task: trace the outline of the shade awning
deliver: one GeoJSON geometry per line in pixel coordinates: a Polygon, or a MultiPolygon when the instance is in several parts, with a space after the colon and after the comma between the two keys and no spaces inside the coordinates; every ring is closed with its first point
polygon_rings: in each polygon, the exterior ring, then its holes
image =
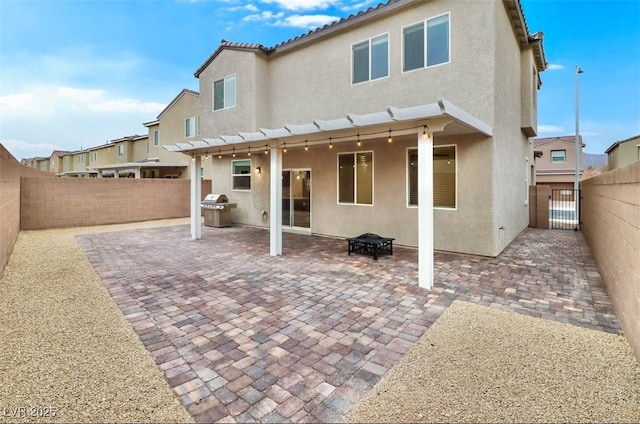
{"type": "Polygon", "coordinates": [[[378,128],[381,134],[391,129],[397,129],[408,123],[426,122],[439,118],[448,118],[450,122],[446,127],[456,134],[464,134],[477,133],[492,137],[493,128],[479,119],[444,99],[441,98],[435,103],[403,108],[389,106],[383,111],[360,115],[356,114],[349,114],[345,117],[329,120],[316,119],[309,123],[298,125],[287,124],[279,128],[268,129],[262,128],[255,132],[240,132],[234,135],[221,135],[216,138],[206,138],[188,143],[178,142],[172,145],[163,146],[167,151],[184,153],[190,155],[199,155],[215,153],[215,149],[245,147],[249,144],[263,142],[267,144],[274,141],[286,143],[297,142],[311,138],[318,138],[318,134],[324,133],[328,143],[330,134],[335,133],[339,136],[353,130],[359,131],[378,128]]]}

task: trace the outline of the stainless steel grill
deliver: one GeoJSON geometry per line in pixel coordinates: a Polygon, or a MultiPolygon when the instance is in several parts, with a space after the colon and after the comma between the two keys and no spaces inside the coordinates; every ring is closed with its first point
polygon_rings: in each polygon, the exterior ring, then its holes
{"type": "Polygon", "coordinates": [[[236,207],[236,203],[228,203],[228,199],[226,195],[222,194],[208,194],[201,204],[204,211],[204,222],[205,226],[220,227],[228,227],[232,226],[231,209],[236,207]]]}

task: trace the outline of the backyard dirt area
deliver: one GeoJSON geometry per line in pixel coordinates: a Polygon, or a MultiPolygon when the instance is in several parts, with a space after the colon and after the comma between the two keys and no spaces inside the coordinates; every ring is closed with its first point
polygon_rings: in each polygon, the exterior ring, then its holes
{"type": "MultiPolygon", "coordinates": [[[[406,283],[415,272],[410,249],[377,261],[373,272],[371,258],[335,253],[338,241],[306,236],[288,236],[287,254],[274,260],[255,251],[256,242],[267,243],[268,234],[234,227],[232,241],[223,230],[208,228],[201,243],[192,243],[186,219],[94,227],[21,232],[0,284],[0,411],[1,422],[193,422],[216,416],[229,422],[266,421],[277,416],[283,421],[422,422],[640,422],[640,368],[610,309],[606,293],[564,257],[545,263],[531,264],[533,238],[544,236],[531,231],[508,252],[493,260],[440,253],[437,264],[439,283],[430,293],[406,283]],[[185,331],[193,326],[193,339],[183,336],[149,346],[148,334],[174,322],[185,331]],[[194,317],[201,302],[212,322],[203,324],[182,316],[181,307],[194,317]],[[322,316],[340,314],[337,298],[349,305],[333,326],[322,316]],[[379,302],[397,298],[403,300],[384,316],[379,302]],[[195,334],[203,328],[231,338],[218,347],[219,334],[207,341],[207,334],[195,334]],[[425,314],[422,327],[403,321],[409,314],[425,314]],[[197,399],[184,391],[201,377],[211,392],[194,384],[197,399]],[[186,409],[201,409],[213,404],[209,415],[191,415],[186,409]],[[182,346],[171,359],[161,352],[182,346]],[[375,364],[377,350],[389,355],[375,364]],[[192,272],[181,266],[191,257],[192,272]],[[149,269],[139,266],[135,259],[149,262],[149,269]],[[258,374],[261,360],[271,365],[258,374]],[[211,359],[210,366],[201,367],[202,357],[211,359]],[[111,279],[124,286],[108,289],[111,279]],[[270,336],[258,331],[266,322],[270,336]],[[305,409],[317,401],[316,414],[305,409]],[[185,374],[173,375],[177,368],[186,368],[185,374]],[[422,329],[412,338],[411,328],[422,329]],[[193,380],[173,381],[184,375],[193,380]],[[335,360],[348,352],[343,362],[335,360]]],[[[540,247],[553,256],[551,243],[540,247]]]]}
{"type": "Polygon", "coordinates": [[[0,422],[188,422],[192,421],[165,381],[160,371],[112,299],[73,237],[80,233],[120,230],[149,226],[174,225],[188,222],[183,219],[143,223],[57,230],[25,231],[21,232],[0,284],[0,422]]]}
{"type": "Polygon", "coordinates": [[[455,301],[418,342],[380,381],[346,418],[347,422],[546,422],[640,422],[640,368],[625,337],[463,302],[455,301]]]}

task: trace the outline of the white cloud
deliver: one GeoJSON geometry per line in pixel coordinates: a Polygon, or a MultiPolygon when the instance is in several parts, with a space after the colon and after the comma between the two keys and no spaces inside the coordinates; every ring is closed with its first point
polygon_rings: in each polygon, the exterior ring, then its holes
{"type": "Polygon", "coordinates": [[[0,142],[7,150],[13,154],[13,152],[22,152],[18,159],[29,157],[27,156],[44,156],[49,157],[53,150],[64,150],[61,146],[49,143],[31,143],[23,140],[13,139],[1,139],[0,142]],[[44,154],[43,152],[49,152],[44,154]]]}
{"type": "Polygon", "coordinates": [[[297,11],[298,10],[304,10],[325,9],[331,6],[338,4],[340,2],[337,0],[261,0],[263,3],[270,4],[274,3],[285,9],[297,11]]]}
{"type": "Polygon", "coordinates": [[[285,14],[283,12],[275,13],[268,11],[264,11],[258,14],[249,15],[243,18],[243,21],[247,22],[264,21],[274,20],[282,18],[285,14]]]}
{"type": "Polygon", "coordinates": [[[249,4],[242,6],[236,6],[227,8],[228,11],[232,12],[245,11],[254,12],[258,12],[259,8],[253,4],[249,3],[249,4]]]}
{"type": "Polygon", "coordinates": [[[304,28],[316,28],[321,27],[332,22],[336,21],[338,18],[334,16],[322,15],[293,15],[286,18],[275,23],[275,25],[280,26],[286,26],[304,28]]]}
{"type": "Polygon", "coordinates": [[[538,126],[538,133],[542,134],[559,133],[563,133],[565,129],[561,126],[553,125],[547,125],[541,124],[539,125],[538,126]]]}
{"type": "Polygon", "coordinates": [[[559,70],[564,69],[564,66],[560,64],[548,64],[547,69],[548,70],[552,71],[555,70],[559,70]]]}

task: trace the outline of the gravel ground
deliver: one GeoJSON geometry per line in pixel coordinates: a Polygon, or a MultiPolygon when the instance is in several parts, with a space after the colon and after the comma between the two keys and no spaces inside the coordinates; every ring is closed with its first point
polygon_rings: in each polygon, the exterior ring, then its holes
{"type": "Polygon", "coordinates": [[[349,422],[627,422],[640,422],[640,367],[624,337],[480,306],[456,300],[421,339],[351,412],[345,420],[349,422]]]}
{"type": "Polygon", "coordinates": [[[193,421],[166,383],[161,373],[111,298],[74,239],[75,234],[152,226],[186,224],[188,219],[58,230],[21,231],[0,285],[0,422],[188,422],[193,421]]]}

